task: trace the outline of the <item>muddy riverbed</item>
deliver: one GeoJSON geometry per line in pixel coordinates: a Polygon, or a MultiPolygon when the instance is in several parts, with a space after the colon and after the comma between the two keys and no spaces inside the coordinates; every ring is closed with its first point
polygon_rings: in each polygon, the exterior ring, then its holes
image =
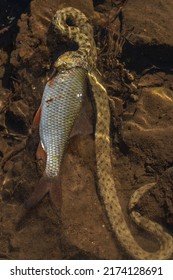
{"type": "MultiPolygon", "coordinates": [[[[35,155],[39,140],[38,129],[31,131],[32,121],[40,103],[45,84],[53,69],[53,63],[58,56],[69,49],[69,44],[62,42],[61,38],[52,30],[51,21],[53,16],[57,10],[67,6],[72,6],[79,9],[89,17],[93,25],[95,39],[98,49],[98,67],[103,77],[103,82],[108,92],[110,99],[112,156],[113,174],[120,183],[118,194],[127,223],[135,238],[145,250],[156,250],[158,245],[154,238],[134,224],[129,217],[128,208],[128,203],[133,192],[145,184],[155,182],[155,186],[142,198],[138,205],[138,209],[140,213],[161,224],[169,233],[173,235],[173,101],[173,32],[171,27],[173,22],[173,4],[172,0],[149,1],[127,0],[84,1],[80,0],[71,1],[55,0],[24,0],[18,1],[2,0],[0,6],[0,144],[0,259],[127,259],[131,258],[122,248],[111,229],[99,191],[95,154],[94,134],[75,136],[70,140],[65,153],[62,166],[62,180],[63,202],[60,216],[52,205],[48,194],[34,209],[25,209],[23,205],[37,184],[41,174],[35,155]]],[[[91,99],[92,105],[89,109],[91,114],[91,123],[94,127],[96,119],[94,106],[91,99]]],[[[88,95],[92,97],[92,93],[88,87],[88,95]]]]}

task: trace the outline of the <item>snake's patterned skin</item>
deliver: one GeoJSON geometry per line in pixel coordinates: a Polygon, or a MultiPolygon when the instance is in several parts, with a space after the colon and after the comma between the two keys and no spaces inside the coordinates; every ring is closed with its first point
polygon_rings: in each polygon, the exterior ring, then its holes
{"type": "Polygon", "coordinates": [[[108,95],[106,90],[102,84],[100,74],[96,67],[97,52],[93,37],[93,31],[88,19],[82,12],[72,7],[68,7],[58,11],[55,16],[53,21],[56,28],[66,40],[72,40],[78,43],[79,49],[76,51],[65,53],[65,67],[69,68],[68,63],[76,54],[81,60],[85,60],[87,66],[89,81],[91,85],[96,106],[97,116],[95,138],[97,169],[98,179],[100,192],[105,206],[110,223],[115,234],[122,247],[127,251],[132,258],[137,259],[168,259],[171,257],[173,250],[173,239],[171,235],[164,231],[164,229],[158,224],[141,215],[135,210],[135,206],[141,197],[146,192],[154,186],[154,184],[149,184],[144,186],[136,191],[131,198],[129,206],[131,217],[136,223],[150,233],[159,241],[160,247],[156,252],[148,252],[141,248],[132,235],[125,220],[116,190],[121,188],[118,180],[113,177],[111,159],[110,123],[110,112],[108,95]],[[67,19],[73,21],[73,26],[67,26],[67,19]]]}

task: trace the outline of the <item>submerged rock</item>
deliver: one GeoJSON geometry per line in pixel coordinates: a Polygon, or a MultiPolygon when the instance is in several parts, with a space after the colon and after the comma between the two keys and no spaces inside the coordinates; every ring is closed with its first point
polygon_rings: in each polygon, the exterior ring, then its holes
{"type": "Polygon", "coordinates": [[[129,0],[125,6],[123,10],[123,16],[122,29],[123,33],[127,36],[132,44],[136,44],[165,45],[173,47],[173,42],[172,29],[168,27],[173,25],[173,15],[172,17],[173,4],[172,0],[166,0],[168,1],[160,0],[158,3],[158,0],[146,0],[142,1],[142,7],[141,5],[141,1],[137,0],[129,0]]]}
{"type": "Polygon", "coordinates": [[[11,105],[9,109],[6,113],[5,115],[5,119],[6,127],[7,127],[9,131],[13,131],[17,133],[23,134],[27,134],[28,129],[29,109],[29,108],[23,100],[18,100],[20,101],[14,101],[11,105]]]}

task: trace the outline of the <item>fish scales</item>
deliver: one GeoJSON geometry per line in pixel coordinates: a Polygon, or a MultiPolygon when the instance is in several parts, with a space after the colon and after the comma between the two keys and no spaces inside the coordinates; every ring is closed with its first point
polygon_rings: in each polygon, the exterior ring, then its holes
{"type": "Polygon", "coordinates": [[[54,177],[58,176],[61,163],[64,152],[65,146],[68,140],[75,121],[80,111],[82,104],[83,97],[86,92],[86,70],[79,67],[75,67],[58,73],[55,77],[46,84],[42,99],[41,108],[40,131],[40,138],[43,149],[46,151],[47,157],[45,173],[47,177],[54,177]]]}

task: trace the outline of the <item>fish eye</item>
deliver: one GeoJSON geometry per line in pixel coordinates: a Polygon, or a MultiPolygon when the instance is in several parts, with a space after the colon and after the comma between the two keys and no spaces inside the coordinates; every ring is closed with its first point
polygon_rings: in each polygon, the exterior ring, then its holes
{"type": "Polygon", "coordinates": [[[68,18],[67,16],[66,23],[68,26],[74,26],[75,28],[76,24],[74,18],[71,16],[69,16],[68,18]]]}

